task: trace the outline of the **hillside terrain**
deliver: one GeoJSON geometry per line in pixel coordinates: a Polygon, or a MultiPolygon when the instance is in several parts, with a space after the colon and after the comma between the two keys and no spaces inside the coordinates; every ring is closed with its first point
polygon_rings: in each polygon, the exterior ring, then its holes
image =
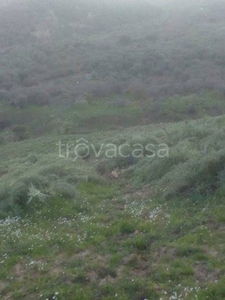
{"type": "Polygon", "coordinates": [[[1,299],[126,300],[182,299],[219,300],[225,299],[225,209],[224,204],[225,182],[225,58],[224,49],[225,37],[224,2],[218,1],[137,1],[120,0],[116,1],[66,0],[49,1],[25,0],[5,0],[0,3],[0,291],[1,299]]]}

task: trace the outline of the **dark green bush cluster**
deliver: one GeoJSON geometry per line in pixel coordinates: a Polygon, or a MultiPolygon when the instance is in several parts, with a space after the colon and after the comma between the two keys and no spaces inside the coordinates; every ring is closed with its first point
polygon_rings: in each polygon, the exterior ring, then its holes
{"type": "Polygon", "coordinates": [[[29,189],[33,184],[38,190],[43,191],[45,191],[47,187],[48,183],[46,179],[42,176],[36,175],[32,175],[28,177],[22,177],[14,182],[13,184],[7,184],[9,185],[3,187],[2,185],[0,188],[0,205],[2,209],[0,213],[7,214],[15,215],[19,216],[23,215],[27,212],[29,211],[30,207],[27,203],[28,203],[28,197],[29,189]]]}
{"type": "Polygon", "coordinates": [[[214,151],[209,154],[202,157],[201,154],[194,156],[187,161],[174,167],[174,169],[170,170],[158,183],[158,187],[163,186],[165,187],[163,193],[165,197],[184,195],[188,196],[193,194],[207,196],[205,195],[213,194],[216,192],[222,191],[224,187],[223,181],[223,177],[225,158],[225,152],[222,150],[218,151],[214,151]]]}
{"type": "Polygon", "coordinates": [[[15,138],[17,141],[21,141],[27,139],[28,137],[28,128],[26,126],[22,125],[16,125],[12,127],[12,132],[14,133],[15,137],[15,138]]]}
{"type": "Polygon", "coordinates": [[[156,157],[153,159],[145,158],[141,159],[139,163],[128,171],[126,175],[131,176],[135,183],[142,183],[146,184],[151,182],[155,182],[160,179],[166,174],[174,167],[178,165],[187,161],[187,156],[183,153],[179,153],[177,150],[174,154],[171,150],[171,153],[169,157],[162,158],[156,157]]]}

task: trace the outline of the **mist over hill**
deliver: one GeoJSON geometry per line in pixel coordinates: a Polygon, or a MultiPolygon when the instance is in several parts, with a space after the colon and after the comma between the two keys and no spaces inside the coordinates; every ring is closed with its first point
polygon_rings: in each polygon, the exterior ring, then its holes
{"type": "Polygon", "coordinates": [[[68,94],[63,96],[64,101],[73,102],[88,94],[92,96],[107,96],[113,94],[141,93],[143,97],[150,97],[156,99],[178,94],[182,95],[198,92],[204,89],[211,89],[224,93],[224,68],[225,60],[223,48],[225,36],[224,6],[222,1],[200,1],[196,2],[178,1],[172,1],[160,4],[156,1],[45,1],[16,1],[1,2],[0,19],[0,89],[9,103],[19,103],[35,90],[37,94],[37,100],[32,96],[34,101],[42,103],[48,102],[53,103],[59,100],[57,96],[64,88],[68,94]],[[86,81],[85,86],[76,84],[86,81]]]}

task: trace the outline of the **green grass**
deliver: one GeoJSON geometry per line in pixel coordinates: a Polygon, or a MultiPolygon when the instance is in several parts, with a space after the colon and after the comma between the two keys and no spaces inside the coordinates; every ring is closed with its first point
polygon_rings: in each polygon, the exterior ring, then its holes
{"type": "MultiPolygon", "coordinates": [[[[5,105],[1,107],[2,113],[9,119],[11,126],[20,125],[25,125],[27,130],[27,138],[45,136],[51,134],[56,134],[60,135],[69,134],[93,132],[103,131],[112,129],[116,129],[124,127],[134,126],[142,123],[144,116],[142,107],[138,104],[138,106],[131,102],[128,106],[117,107],[112,105],[113,97],[102,99],[94,99],[89,103],[62,104],[46,105],[44,106],[28,105],[21,109],[19,109],[5,105]]],[[[11,128],[10,126],[1,137],[6,141],[10,140],[9,132],[11,128]],[[8,134],[8,140],[6,135],[6,134],[8,134]]],[[[12,135],[16,135],[13,131],[12,135]]]]}
{"type": "Polygon", "coordinates": [[[214,114],[218,115],[224,113],[225,109],[224,101],[224,97],[220,93],[213,91],[203,91],[197,94],[194,94],[181,97],[182,96],[175,96],[168,98],[162,102],[159,110],[162,113],[170,115],[173,118],[177,116],[181,118],[184,114],[197,117],[201,117],[215,113],[214,114]]]}
{"type": "MultiPolygon", "coordinates": [[[[101,16],[98,4],[88,9],[80,3],[79,8],[82,18],[73,17],[72,7],[50,7],[54,23],[39,5],[31,25],[32,33],[22,34],[21,26],[9,26],[12,22],[3,22],[8,28],[1,28],[0,34],[3,39],[1,44],[0,103],[0,299],[12,299],[119,300],[225,299],[225,239],[224,235],[225,221],[224,195],[225,189],[225,110],[224,85],[221,79],[224,65],[224,36],[221,12],[217,5],[194,6],[193,11],[182,5],[155,10],[153,6],[149,15],[143,6],[143,13],[136,7],[119,9],[103,7],[101,16]],[[108,144],[125,145],[124,156],[108,158],[105,151],[108,144]],[[79,148],[78,155],[74,152],[76,144],[82,137],[93,150],[85,157],[85,146],[79,148]],[[133,148],[138,144],[144,147],[140,157],[133,157],[133,148]],[[161,144],[168,145],[168,156],[159,157],[161,144]],[[50,37],[38,36],[46,26],[50,28],[50,37]],[[64,145],[59,157],[58,141],[64,145]],[[177,10],[182,17],[183,26],[177,16],[177,10]],[[98,157],[93,153],[102,150],[98,157]]],[[[35,0],[27,9],[27,17],[35,6],[35,0]]]]}
{"type": "Polygon", "coordinates": [[[82,299],[114,299],[116,294],[119,299],[137,299],[144,297],[169,299],[175,292],[186,295],[186,299],[192,299],[196,294],[199,298],[203,295],[222,295],[223,291],[219,286],[224,277],[223,253],[224,237],[218,230],[224,224],[217,221],[218,210],[223,208],[222,200],[215,205],[214,200],[209,197],[207,209],[203,203],[196,205],[190,200],[185,203],[170,201],[165,203],[156,199],[152,200],[142,192],[123,196],[123,190],[116,185],[109,187],[83,183],[80,187],[80,193],[76,200],[63,201],[59,198],[52,199],[48,204],[33,211],[25,218],[6,221],[0,225],[1,244],[0,245],[1,260],[0,282],[5,285],[1,292],[2,299],[8,295],[13,299],[20,297],[25,299],[49,297],[58,292],[58,299],[73,299],[74,295],[82,299]],[[112,200],[109,196],[115,188],[118,189],[112,200]],[[126,207],[121,207],[121,197],[125,198],[126,207]],[[99,197],[103,192],[108,198],[99,197]],[[87,185],[87,191],[83,189],[87,185]],[[136,201],[137,207],[133,206],[136,201]],[[205,273],[207,277],[203,279],[205,273]]]}
{"type": "Polygon", "coordinates": [[[107,130],[116,130],[129,127],[154,123],[173,121],[179,121],[200,118],[206,119],[210,115],[221,115],[225,112],[224,97],[219,93],[212,90],[204,90],[196,94],[185,96],[175,96],[167,98],[160,102],[155,102],[150,98],[143,101],[133,99],[132,95],[126,95],[119,98],[122,101],[128,100],[127,105],[116,106],[117,97],[113,95],[105,98],[96,99],[92,97],[89,101],[82,103],[68,103],[47,105],[39,106],[31,104],[19,109],[6,104],[1,103],[1,111],[11,125],[0,133],[0,143],[5,143],[36,137],[54,135],[82,134],[103,132],[107,130]],[[24,131],[22,135],[17,133],[19,125],[24,131]]]}
{"type": "Polygon", "coordinates": [[[166,159],[158,159],[138,158],[133,165],[115,158],[113,162],[102,154],[97,160],[93,153],[86,159],[59,158],[57,144],[59,136],[46,137],[1,145],[0,164],[1,183],[0,190],[1,219],[0,224],[0,281],[1,299],[79,299],[89,300],[97,299],[170,299],[179,295],[181,299],[223,299],[224,293],[223,284],[225,276],[224,255],[224,199],[223,194],[224,172],[221,167],[223,160],[223,136],[224,116],[207,119],[162,125],[137,126],[129,128],[82,135],[61,135],[62,142],[73,144],[82,137],[97,146],[109,143],[128,143],[132,146],[136,143],[168,143],[171,155],[166,159]],[[31,184],[46,197],[43,203],[38,196],[34,196],[31,202],[27,203],[31,184]],[[202,193],[205,187],[210,185],[215,189],[202,193]],[[99,172],[99,165],[104,162],[105,172],[99,172]],[[191,194],[181,188],[185,186],[191,187],[191,194]],[[113,176],[112,171],[116,171],[117,177],[113,176]]]}

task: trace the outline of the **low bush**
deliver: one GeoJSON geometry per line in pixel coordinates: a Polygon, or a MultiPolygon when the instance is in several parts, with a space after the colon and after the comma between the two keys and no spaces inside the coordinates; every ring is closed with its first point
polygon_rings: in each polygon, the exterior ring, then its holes
{"type": "Polygon", "coordinates": [[[11,122],[10,117],[5,116],[2,114],[0,114],[0,130],[6,129],[7,128],[11,126],[12,124],[12,120],[11,122]]]}
{"type": "Polygon", "coordinates": [[[130,176],[133,178],[134,182],[139,183],[150,184],[150,183],[160,179],[166,174],[174,167],[180,164],[185,162],[188,159],[186,154],[181,152],[180,154],[178,151],[173,152],[173,150],[171,150],[171,156],[162,158],[156,157],[153,159],[147,158],[141,159],[139,163],[133,168],[130,170],[128,170],[130,176]]]}
{"type": "Polygon", "coordinates": [[[26,126],[22,125],[16,125],[12,127],[12,131],[14,134],[17,141],[21,141],[27,139],[29,135],[28,132],[28,128],[26,126]]]}
{"type": "Polygon", "coordinates": [[[76,190],[75,185],[70,184],[66,182],[60,180],[56,180],[58,181],[53,182],[50,187],[49,190],[51,193],[52,194],[61,198],[62,199],[68,199],[75,198],[76,194],[76,190]]]}
{"type": "Polygon", "coordinates": [[[186,162],[182,164],[177,165],[160,180],[157,185],[160,190],[160,186],[164,186],[164,190],[163,193],[165,197],[196,194],[202,195],[206,195],[214,193],[218,188],[218,179],[221,175],[223,171],[224,167],[225,159],[225,153],[222,149],[221,151],[215,151],[203,157],[200,154],[191,158],[186,162]]]}

